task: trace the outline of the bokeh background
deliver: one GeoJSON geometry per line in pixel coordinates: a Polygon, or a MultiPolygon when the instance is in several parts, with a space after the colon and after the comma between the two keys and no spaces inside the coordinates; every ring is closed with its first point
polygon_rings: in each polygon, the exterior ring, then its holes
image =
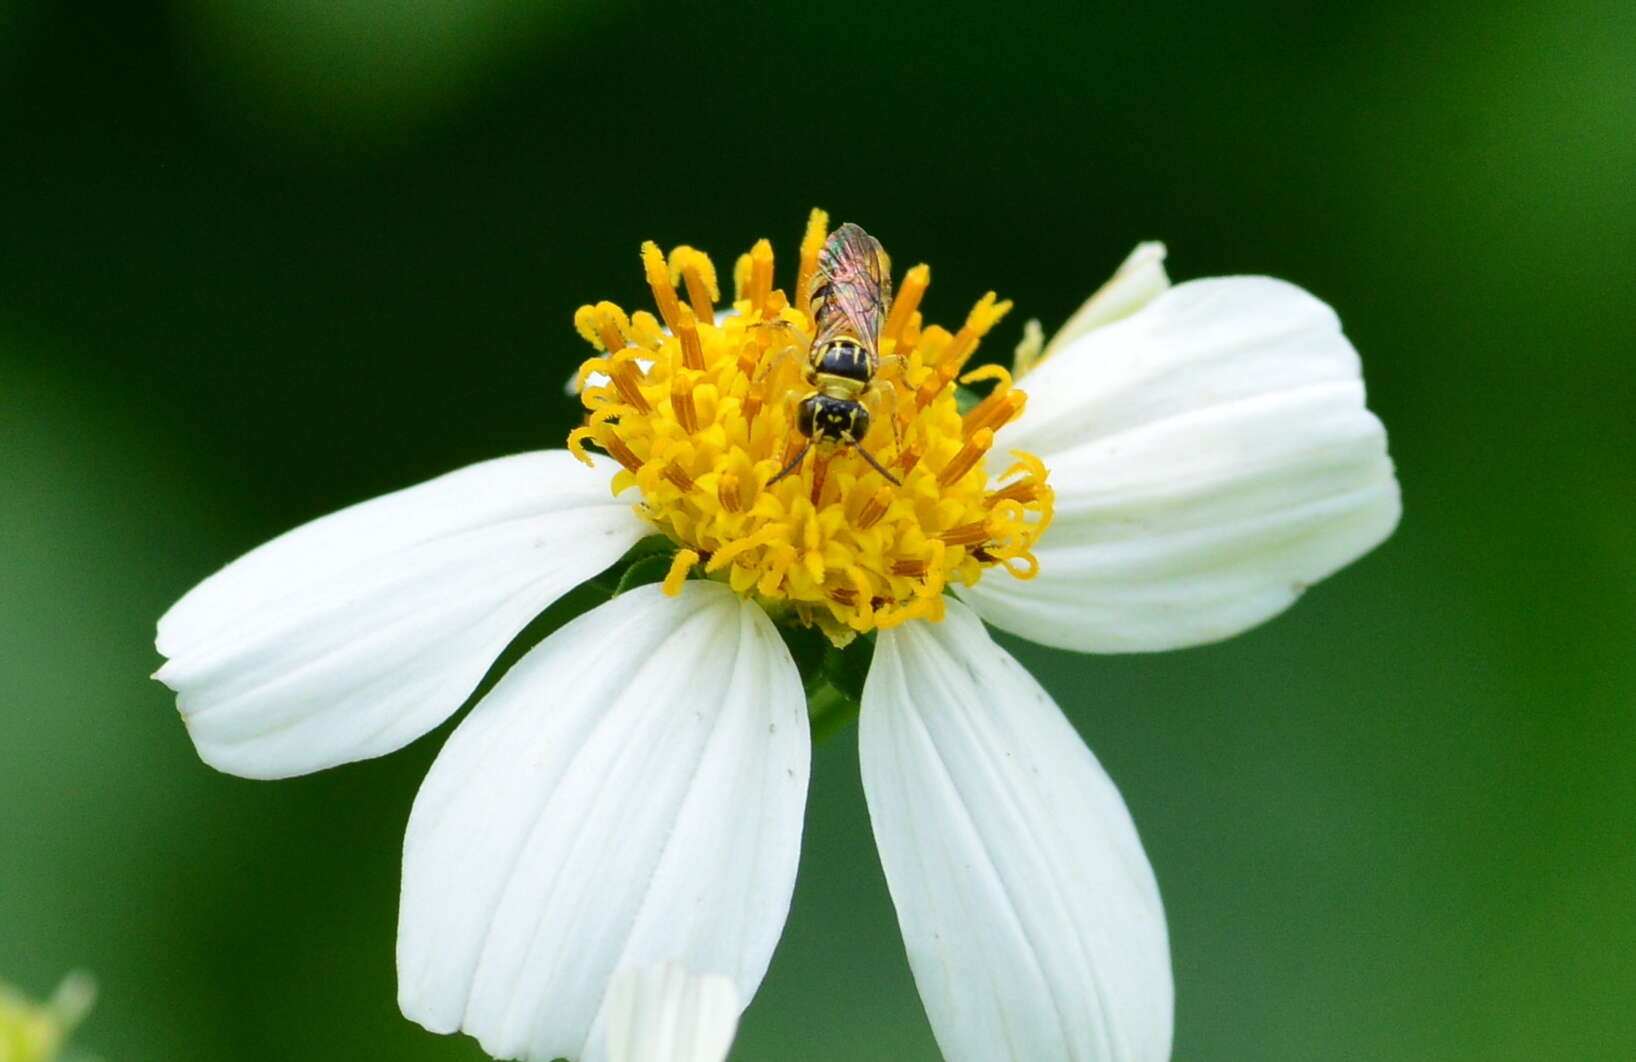
{"type": "MultiPolygon", "coordinates": [[[[1540,3],[1141,5],[547,3],[536,0],[140,0],[72,4],[0,0],[0,976],[42,994],[69,967],[94,971],[103,993],[79,1040],[112,1062],[481,1058],[470,1041],[428,1035],[397,1015],[392,967],[399,839],[413,793],[448,727],[388,758],[275,785],[234,780],[199,764],[154,670],[153,620],[191,584],[240,552],[309,517],[483,458],[558,443],[575,413],[560,384],[584,352],[569,323],[583,301],[641,302],[638,241],[691,242],[727,261],[763,234],[788,251],[815,203],[880,235],[901,264],[934,263],[929,312],[949,320],[991,285],[1020,303],[988,351],[1006,357],[1028,315],[1057,325],[1140,238],[1167,239],[1175,278],[1257,271],[1295,280],[1335,305],[1365,359],[1372,403],[1389,427],[1407,506],[1396,537],[1265,627],[1226,644],[1179,654],[1089,659],[1018,645],[1123,789],[1156,867],[1172,923],[1179,1060],[1636,1058],[1636,461],[1636,7],[1624,0],[1540,3]]],[[[789,928],[739,1037],[737,1059],[934,1059],[873,849],[849,729],[818,751],[802,869],[789,928]]]]}

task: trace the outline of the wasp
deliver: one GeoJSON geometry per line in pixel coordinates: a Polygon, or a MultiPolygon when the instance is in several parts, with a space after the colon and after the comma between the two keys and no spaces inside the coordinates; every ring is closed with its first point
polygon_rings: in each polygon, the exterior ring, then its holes
{"type": "Polygon", "coordinates": [[[872,421],[861,399],[874,385],[880,362],[878,351],[880,333],[891,304],[891,281],[886,255],[880,243],[855,223],[843,223],[828,238],[818,255],[817,273],[810,293],[808,311],[816,329],[807,356],[804,379],[813,390],[799,402],[796,428],[808,439],[788,465],[768,482],[773,484],[797,470],[815,442],[821,451],[851,445],[867,463],[895,486],[901,483],[861,446],[872,421]]]}

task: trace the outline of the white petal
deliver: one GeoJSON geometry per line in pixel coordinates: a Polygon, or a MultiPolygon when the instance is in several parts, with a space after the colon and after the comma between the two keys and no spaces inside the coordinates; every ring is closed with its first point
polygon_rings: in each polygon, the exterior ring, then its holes
{"type": "Polygon", "coordinates": [[[691,971],[728,976],[746,1004],[759,984],[787,914],[796,868],[811,752],[802,681],[766,614],[719,584],[694,581],[671,599],[656,584],[630,591],[567,625],[525,656],[457,728],[431,770],[415,802],[406,837],[398,954],[401,1005],[406,1015],[436,1032],[471,1032],[496,1058],[600,1058],[605,1048],[599,1016],[611,978],[621,969],[679,960],[691,971]]]}
{"type": "Polygon", "coordinates": [[[720,975],[694,975],[678,962],[669,962],[661,966],[621,971],[611,983],[607,1007],[607,1031],[610,1062],[720,1062],[725,1059],[735,1033],[741,1006],[732,981],[720,975]]]}
{"type": "Polygon", "coordinates": [[[1107,282],[1080,307],[1049,341],[1038,361],[1048,358],[1082,335],[1135,313],[1170,287],[1170,281],[1164,267],[1166,248],[1162,242],[1143,242],[1136,247],[1107,282]]]}
{"type": "Polygon", "coordinates": [[[1242,277],[1195,281],[1176,286],[1135,315],[1087,334],[1028,378],[1029,403],[1020,421],[1003,432],[995,447],[1033,453],[1045,460],[1056,495],[1055,519],[1036,550],[1041,574],[1031,582],[991,576],[963,594],[987,621],[1030,639],[1071,650],[1108,652],[1167,649],[1228,637],[1278,614],[1309,586],[1371,549],[1393,530],[1400,514],[1399,492],[1381,423],[1365,408],[1358,358],[1329,307],[1298,288],[1269,278],[1242,277]]]}
{"type": "Polygon", "coordinates": [[[1170,1057],[1173,1003],[1166,925],[1153,875],[1121,796],[1050,698],[1019,664],[991,640],[973,613],[952,602],[943,623],[913,622],[881,634],[863,694],[860,734],[862,776],[877,842],[919,990],[944,1057],[950,1060],[1162,1062],[1170,1057]]]}
{"type": "Polygon", "coordinates": [[[609,467],[587,468],[565,451],[547,451],[488,461],[315,520],[254,550],[195,587],[159,621],[157,646],[171,660],[155,675],[178,692],[178,705],[203,760],[224,771],[250,777],[285,777],[393,751],[437,725],[464,702],[506,644],[550,602],[617,559],[649,530],[628,504],[609,497],[609,467]]]}

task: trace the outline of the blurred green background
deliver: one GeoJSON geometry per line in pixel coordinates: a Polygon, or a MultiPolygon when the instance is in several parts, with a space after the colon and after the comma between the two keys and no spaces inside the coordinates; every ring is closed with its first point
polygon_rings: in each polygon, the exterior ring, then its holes
{"type": "MultiPolygon", "coordinates": [[[[398,844],[414,790],[448,727],[391,757],[277,785],[237,780],[199,764],[154,670],[153,620],[198,578],[275,533],[327,511],[480,459],[559,443],[575,412],[560,384],[585,351],[570,326],[574,308],[598,297],[640,305],[639,240],[704,246],[723,264],[764,234],[788,257],[811,205],[865,224],[905,264],[932,262],[931,315],[949,321],[991,285],[1020,304],[988,351],[1006,356],[1028,315],[1054,328],[1140,238],[1167,239],[1176,279],[1247,271],[1289,277],[1334,304],[1365,359],[1372,404],[1389,426],[1407,508],[1396,537],[1265,628],[1217,647],[1157,656],[1090,658],[1014,646],[1055,693],[1125,793],[1157,870],[1172,924],[1179,1060],[1636,1058],[1636,445],[1636,7],[1628,2],[1089,6],[548,4],[515,0],[243,0],[54,4],[0,0],[0,976],[42,994],[69,967],[94,971],[103,995],[79,1040],[113,1062],[480,1058],[471,1042],[428,1035],[396,1014],[393,969],[398,844]]],[[[868,831],[851,728],[818,751],[794,914],[735,1050],[742,1059],[934,1059],[868,831]]]]}

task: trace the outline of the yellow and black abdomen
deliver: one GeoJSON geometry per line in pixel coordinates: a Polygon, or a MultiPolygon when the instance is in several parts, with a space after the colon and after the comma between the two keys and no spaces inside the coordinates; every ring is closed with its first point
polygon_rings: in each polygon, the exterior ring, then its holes
{"type": "Polygon", "coordinates": [[[814,352],[809,365],[809,375],[815,384],[827,377],[832,378],[838,383],[845,381],[853,386],[846,388],[855,394],[861,392],[870,382],[876,371],[875,361],[871,353],[858,341],[849,337],[842,337],[827,341],[814,352]]]}
{"type": "Polygon", "coordinates": [[[799,407],[797,426],[802,433],[810,438],[833,443],[860,443],[867,434],[871,417],[858,399],[867,390],[876,370],[876,362],[870,350],[853,337],[843,335],[826,340],[813,349],[808,366],[808,381],[817,389],[805,398],[799,407]]]}

